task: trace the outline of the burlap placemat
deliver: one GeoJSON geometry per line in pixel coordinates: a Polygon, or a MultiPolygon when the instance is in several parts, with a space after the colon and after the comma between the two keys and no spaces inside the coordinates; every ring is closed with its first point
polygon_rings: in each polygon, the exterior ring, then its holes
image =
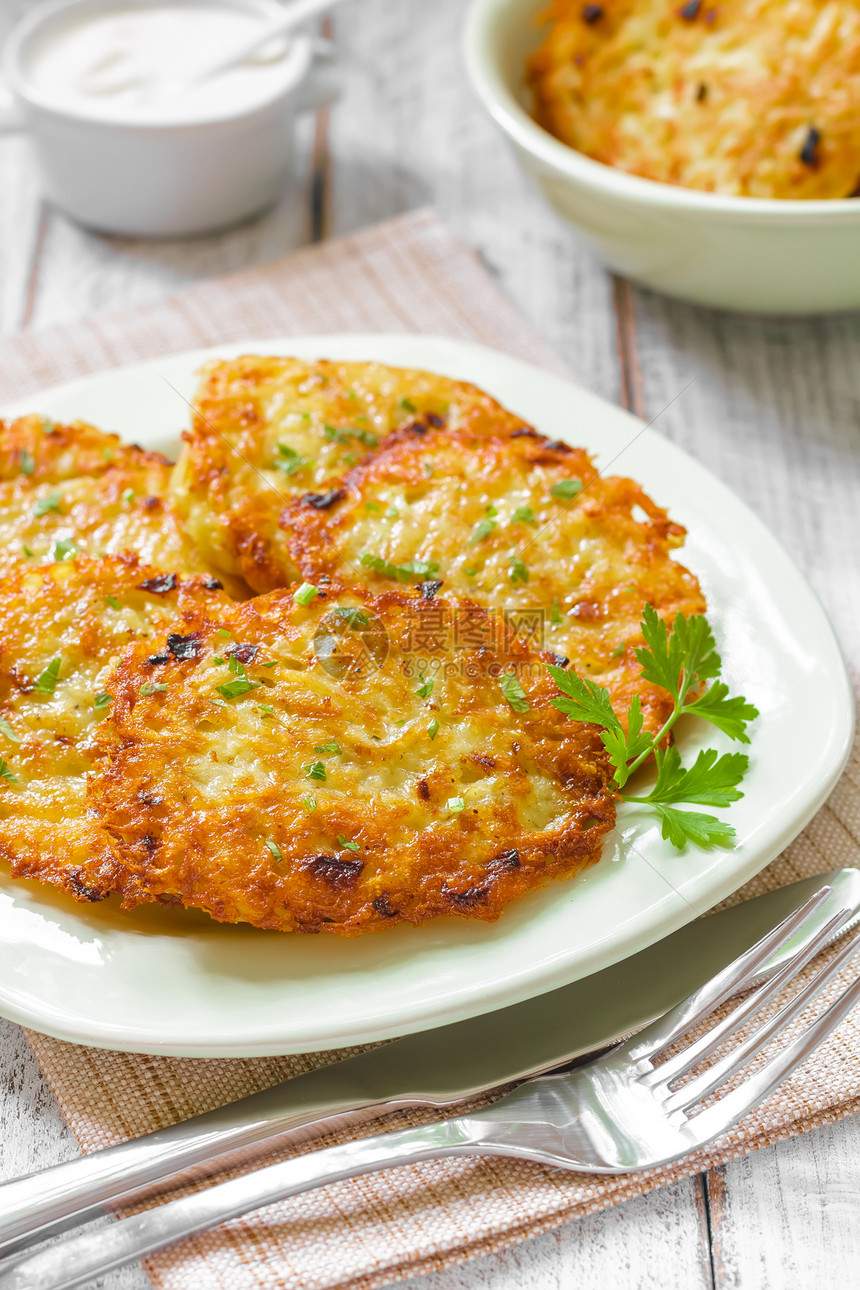
{"type": "MultiPolygon", "coordinates": [[[[352,1288],[366,1290],[489,1252],[718,1163],[860,1110],[860,1013],[855,1013],[795,1076],[715,1147],[670,1168],[612,1179],[574,1175],[501,1159],[441,1161],[412,1166],[327,1187],[219,1228],[145,1262],[152,1284],[164,1290],[248,1290],[253,1287],[352,1288]]],[[[192,347],[254,336],[322,331],[415,331],[475,339],[560,372],[564,369],[501,297],[473,255],[453,240],[430,213],[418,213],[336,242],[308,249],[270,266],[195,286],[164,302],[125,314],[96,317],[46,333],[25,335],[7,344],[0,372],[0,400],[6,401],[91,371],[192,347]]],[[[27,1035],[83,1151],[94,1150],[187,1117],[335,1059],[334,1053],[268,1059],[207,1061],[138,1056],[83,1048],[31,1033],[27,1035]]],[[[860,759],[857,753],[828,804],[785,854],[732,899],[737,900],[840,865],[860,865],[860,759]]],[[[830,986],[832,998],[850,978],[850,970],[830,986]]],[[[402,1113],[395,1122],[412,1123],[427,1117],[402,1113]]]]}

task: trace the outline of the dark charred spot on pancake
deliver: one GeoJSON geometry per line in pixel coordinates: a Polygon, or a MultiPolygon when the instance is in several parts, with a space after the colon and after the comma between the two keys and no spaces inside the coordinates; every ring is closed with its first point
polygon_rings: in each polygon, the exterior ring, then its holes
{"type": "Polygon", "coordinates": [[[470,909],[479,904],[487,903],[487,893],[484,888],[476,887],[471,887],[462,892],[455,892],[448,888],[446,883],[442,885],[441,895],[456,908],[463,909],[470,909]]]}
{"type": "Polygon", "coordinates": [[[149,807],[154,807],[163,805],[163,798],[155,794],[150,793],[144,790],[140,790],[137,795],[142,805],[149,807]]]}
{"type": "Polygon", "coordinates": [[[512,432],[510,437],[513,439],[528,437],[527,438],[537,439],[541,437],[533,428],[524,426],[517,429],[512,432]]]}
{"type": "Polygon", "coordinates": [[[393,918],[398,916],[398,911],[392,907],[387,895],[383,895],[374,899],[372,903],[373,909],[384,918],[393,918]]]}
{"type": "Polygon", "coordinates": [[[319,854],[310,858],[306,863],[306,868],[315,876],[322,879],[330,886],[336,889],[345,889],[353,886],[359,879],[364,867],[364,862],[360,860],[351,860],[338,856],[327,854],[319,854]]]}
{"type": "Polygon", "coordinates": [[[77,899],[94,903],[106,899],[110,893],[106,891],[102,891],[86,884],[81,877],[79,871],[69,873],[69,883],[77,899]]]}
{"type": "Polygon", "coordinates": [[[604,11],[603,6],[596,4],[587,4],[583,7],[582,14],[582,19],[588,25],[595,25],[604,15],[604,11]]]}
{"type": "Polygon", "coordinates": [[[488,770],[493,770],[497,764],[495,757],[475,753],[471,755],[471,760],[488,770]]]}
{"type": "Polygon", "coordinates": [[[555,439],[556,440],[547,440],[543,446],[545,450],[550,450],[565,453],[570,453],[572,450],[569,444],[563,441],[555,439]]]}
{"type": "Polygon", "coordinates": [[[445,425],[445,421],[443,417],[433,413],[426,413],[426,419],[430,426],[439,429],[445,425]]]}
{"type": "Polygon", "coordinates": [[[418,585],[422,598],[429,601],[433,599],[441,588],[443,584],[442,580],[425,581],[418,585]]]}
{"type": "Polygon", "coordinates": [[[520,865],[519,851],[515,848],[512,848],[499,853],[489,862],[488,869],[499,872],[501,871],[518,869],[520,865]]]}
{"type": "Polygon", "coordinates": [[[418,795],[422,800],[427,801],[430,799],[430,787],[428,781],[425,779],[420,779],[416,785],[416,790],[418,795]]]}
{"type": "Polygon", "coordinates": [[[160,653],[148,657],[147,662],[148,665],[153,666],[166,664],[170,661],[170,657],[169,653],[160,653]]]}
{"type": "Polygon", "coordinates": [[[300,500],[303,505],[309,506],[317,510],[325,510],[330,508],[343,498],[346,494],[345,489],[341,488],[337,488],[324,493],[307,493],[303,495],[300,500]]]}
{"type": "Polygon", "coordinates": [[[161,595],[165,595],[176,589],[179,583],[178,574],[172,573],[158,575],[147,579],[138,585],[137,589],[143,590],[152,594],[161,595]]]}
{"type": "Polygon", "coordinates": [[[74,742],[72,737],[60,734],[56,734],[55,737],[55,742],[64,745],[70,746],[74,742]]]}
{"type": "Polygon", "coordinates": [[[817,169],[820,163],[820,158],[818,150],[821,138],[820,132],[814,127],[810,127],[799,156],[801,162],[810,169],[817,169]]]}
{"type": "Polygon", "coordinates": [[[680,17],[687,21],[694,21],[698,16],[701,6],[702,0],[689,0],[689,2],[683,5],[678,11],[680,17]]]}
{"type": "Polygon", "coordinates": [[[213,576],[208,574],[203,577],[203,583],[206,589],[213,590],[218,590],[223,589],[223,583],[213,576]]]}
{"type": "Polygon", "coordinates": [[[193,660],[200,656],[201,650],[200,634],[196,632],[186,635],[172,633],[168,635],[167,642],[168,651],[179,661],[193,660]]]}
{"type": "Polygon", "coordinates": [[[179,906],[182,902],[181,897],[177,894],[164,893],[156,895],[155,899],[160,903],[167,906],[179,906]]]}
{"type": "Polygon", "coordinates": [[[413,420],[403,427],[405,433],[420,436],[426,434],[428,427],[421,420],[413,420]]]}
{"type": "Polygon", "coordinates": [[[141,505],[142,509],[148,512],[153,512],[161,508],[162,504],[162,499],[156,496],[150,495],[141,499],[141,505]]]}
{"type": "Polygon", "coordinates": [[[239,663],[246,664],[253,661],[259,650],[259,645],[252,643],[238,643],[229,647],[225,652],[227,656],[234,657],[239,663]]]}
{"type": "Polygon", "coordinates": [[[569,657],[559,654],[551,653],[550,656],[555,665],[561,668],[567,667],[570,661],[569,657]]]}
{"type": "Polygon", "coordinates": [[[148,854],[152,854],[157,848],[158,844],[156,839],[153,835],[147,834],[142,838],[142,844],[144,849],[148,854]]]}

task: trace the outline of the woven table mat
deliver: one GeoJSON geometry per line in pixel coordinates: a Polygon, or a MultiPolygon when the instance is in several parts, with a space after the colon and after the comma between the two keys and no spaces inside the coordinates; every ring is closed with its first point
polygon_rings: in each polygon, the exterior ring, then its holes
{"type": "MultiPolygon", "coordinates": [[[[144,1262],[148,1275],[159,1290],[249,1290],[253,1287],[354,1287],[366,1290],[482,1255],[765,1145],[860,1111],[860,1013],[856,1012],[778,1092],[711,1149],[662,1170],[610,1179],[563,1173],[531,1164],[487,1158],[429,1162],[332,1185],[222,1226],[144,1262]]],[[[5,361],[0,366],[0,400],[6,402],[86,373],[182,350],[257,336],[339,331],[410,331],[478,340],[559,373],[566,370],[503,299],[473,255],[454,240],[431,214],[421,211],[349,237],[299,252],[271,265],[196,285],[162,302],[130,312],[86,319],[48,332],[27,334],[4,344],[5,361]]],[[[84,1152],[118,1142],[206,1110],[334,1060],[342,1053],[245,1060],[198,1060],[140,1056],[74,1046],[28,1031],[28,1038],[84,1152]]],[[[860,758],[855,750],[849,768],[826,806],[785,853],[728,903],[840,866],[860,866],[860,758]]],[[[415,1112],[392,1117],[391,1124],[415,1124],[428,1115],[415,1112]]],[[[850,968],[831,985],[823,1004],[850,980],[850,968]]]]}

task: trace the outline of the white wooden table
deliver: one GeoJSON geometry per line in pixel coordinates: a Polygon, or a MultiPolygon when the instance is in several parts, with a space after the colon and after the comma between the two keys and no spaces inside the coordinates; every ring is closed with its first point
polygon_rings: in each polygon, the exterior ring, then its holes
{"type": "MultiPolygon", "coordinates": [[[[337,13],[335,36],[348,62],[343,97],[333,111],[307,124],[296,182],[278,208],[253,225],[219,236],[179,243],[153,244],[91,235],[43,205],[25,141],[0,138],[0,328],[5,335],[152,300],[192,280],[273,258],[310,241],[344,233],[423,204],[433,204],[458,237],[477,249],[502,289],[588,386],[604,396],[652,416],[692,377],[696,382],[660,419],[661,432],[686,445],[743,495],[745,445],[755,440],[777,453],[794,454],[800,486],[806,452],[859,453],[860,317],[784,322],[732,317],[699,310],[614,282],[529,188],[468,90],[458,50],[465,0],[354,0],[337,13]]],[[[663,1290],[736,1287],[746,1290],[799,1290],[819,1284],[860,1288],[860,1120],[835,1125],[523,1244],[503,1254],[406,1283],[411,1290],[551,1290],[574,1286],[634,1290],[658,1283],[663,1290]]],[[[0,1020],[0,1175],[9,1176],[72,1157],[78,1150],[17,1027],[0,1020]]],[[[776,497],[763,516],[814,580],[817,562],[839,556],[808,516],[802,523],[788,499],[776,497]]],[[[849,597],[827,606],[838,627],[857,629],[857,586],[849,597]]],[[[149,1284],[138,1267],[100,1281],[107,1290],[141,1290],[149,1284]]],[[[0,0],[0,34],[31,0],[0,0]]]]}

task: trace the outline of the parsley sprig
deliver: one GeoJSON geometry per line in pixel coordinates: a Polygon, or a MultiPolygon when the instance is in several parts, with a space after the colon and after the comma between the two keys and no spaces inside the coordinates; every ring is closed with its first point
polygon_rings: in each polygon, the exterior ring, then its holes
{"type": "Polygon", "coordinates": [[[744,796],[738,787],[749,766],[748,756],[738,753],[719,755],[716,749],[701,750],[692,766],[684,768],[676,746],[663,747],[665,738],[683,716],[699,716],[737,742],[749,743],[746,726],[759,715],[757,709],[740,696],[730,696],[727,685],[719,679],[722,665],[710,627],[704,615],[677,615],[670,630],[651,605],[645,605],[641,627],[646,646],[634,650],[644,679],[665,689],[673,699],[672,712],[656,734],[644,729],[640,698],[637,694],[628,708],[626,730],[612,706],[609,692],[597,683],[553,665],[548,669],[561,695],[551,700],[556,708],[572,719],[596,724],[614,770],[613,786],[622,800],[651,808],[661,820],[663,838],[682,851],[689,841],[702,846],[730,846],[736,834],[732,827],[712,815],[678,809],[677,803],[726,806],[744,796]],[[648,795],[627,794],[622,791],[636,770],[653,754],[657,775],[656,783],[648,795]]]}

